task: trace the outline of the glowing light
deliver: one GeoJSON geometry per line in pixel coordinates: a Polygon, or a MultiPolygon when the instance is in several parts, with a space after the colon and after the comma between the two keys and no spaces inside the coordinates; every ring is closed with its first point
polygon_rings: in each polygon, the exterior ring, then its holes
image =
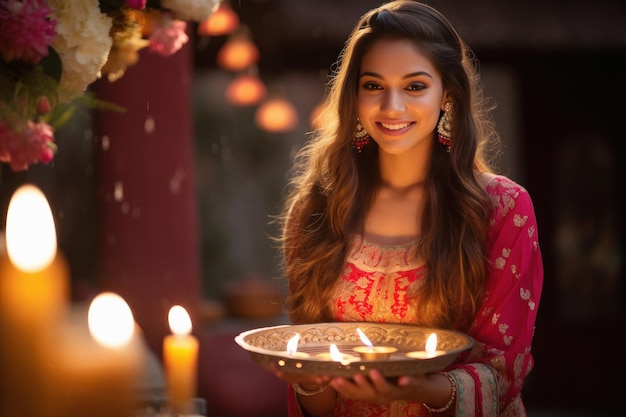
{"type": "Polygon", "coordinates": [[[221,3],[215,12],[207,19],[199,24],[198,29],[198,34],[204,36],[218,36],[227,34],[233,32],[239,25],[239,18],[232,8],[225,3],[221,3]]]}
{"type": "Polygon", "coordinates": [[[24,185],[17,190],[12,197],[8,208],[6,224],[6,245],[9,258],[15,267],[23,271],[31,273],[41,271],[50,265],[56,257],[57,247],[55,225],[50,207],[43,193],[36,187],[32,185],[24,185]]]}
{"type": "Polygon", "coordinates": [[[134,319],[131,311],[128,305],[123,298],[116,294],[110,292],[106,292],[98,295],[92,302],[89,308],[88,315],[88,323],[90,334],[102,345],[112,348],[118,348],[127,344],[132,338],[134,331],[134,319]]]}
{"type": "Polygon", "coordinates": [[[425,345],[425,349],[427,353],[427,354],[431,354],[431,355],[435,353],[437,349],[437,344],[438,342],[436,333],[432,333],[428,338],[425,345]]]}
{"type": "Polygon", "coordinates": [[[360,328],[357,328],[357,332],[359,336],[359,337],[364,344],[369,347],[373,347],[373,346],[372,342],[371,342],[360,328]]]}
{"type": "Polygon", "coordinates": [[[290,356],[296,354],[299,341],[301,336],[300,334],[296,334],[296,335],[289,339],[288,343],[287,344],[287,352],[290,356]]]}
{"type": "Polygon", "coordinates": [[[220,66],[226,69],[236,71],[245,69],[255,64],[259,58],[259,51],[255,44],[250,40],[244,37],[239,38],[235,38],[228,41],[222,46],[217,55],[217,61],[220,66]]]}
{"type": "Polygon", "coordinates": [[[170,308],[168,316],[168,320],[170,329],[173,334],[178,335],[189,335],[192,330],[192,323],[189,315],[185,309],[181,306],[177,305],[170,308]]]}
{"type": "Polygon", "coordinates": [[[291,130],[298,124],[298,114],[294,106],[287,100],[280,98],[273,98],[262,104],[257,110],[255,116],[255,120],[258,126],[263,129],[270,132],[283,132],[291,130]]]}
{"type": "Polygon", "coordinates": [[[234,79],[228,86],[225,93],[227,100],[235,105],[244,106],[249,106],[259,102],[266,96],[266,88],[262,81],[258,77],[251,75],[241,75],[234,79]]]}

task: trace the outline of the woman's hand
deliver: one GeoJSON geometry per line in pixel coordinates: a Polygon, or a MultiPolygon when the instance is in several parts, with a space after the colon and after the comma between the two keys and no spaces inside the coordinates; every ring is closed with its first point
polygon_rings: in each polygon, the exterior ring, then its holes
{"type": "Polygon", "coordinates": [[[274,367],[273,371],[274,375],[283,380],[289,383],[295,383],[299,384],[304,387],[317,387],[328,384],[332,377],[320,375],[306,375],[300,374],[288,373],[274,367]]]}
{"type": "Polygon", "coordinates": [[[361,374],[357,374],[350,379],[344,378],[334,378],[329,382],[330,386],[343,396],[350,399],[380,404],[385,405],[397,400],[414,401],[424,402],[426,399],[421,397],[420,392],[428,382],[429,377],[424,375],[416,376],[405,376],[398,378],[397,383],[392,382],[387,379],[377,370],[371,370],[367,375],[361,374]]]}

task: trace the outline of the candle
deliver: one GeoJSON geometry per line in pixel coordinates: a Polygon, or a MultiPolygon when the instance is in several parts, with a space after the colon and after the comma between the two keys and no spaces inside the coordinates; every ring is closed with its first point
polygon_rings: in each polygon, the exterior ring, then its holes
{"type": "Polygon", "coordinates": [[[435,357],[444,354],[445,352],[441,350],[437,350],[437,337],[436,333],[431,333],[426,342],[424,351],[416,351],[408,352],[406,356],[417,359],[427,359],[435,357]]]}
{"type": "Polygon", "coordinates": [[[180,306],[173,306],[169,312],[168,318],[170,328],[173,334],[166,336],[163,343],[163,360],[170,405],[175,412],[184,412],[192,399],[196,396],[198,341],[191,333],[192,325],[190,318],[186,310],[180,306]]]}
{"type": "Polygon", "coordinates": [[[339,351],[339,350],[335,344],[331,344],[329,347],[329,352],[325,352],[314,355],[318,359],[327,361],[329,360],[340,363],[346,365],[357,360],[358,358],[352,355],[343,353],[339,351]]]}
{"type": "Polygon", "coordinates": [[[69,273],[65,258],[57,249],[55,225],[50,207],[43,193],[34,185],[24,185],[15,192],[10,201],[6,219],[6,248],[0,249],[0,370],[0,385],[6,394],[0,402],[0,415],[44,415],[50,387],[54,384],[52,370],[55,361],[51,354],[54,344],[58,342],[58,330],[64,310],[67,306],[69,273]]]}
{"type": "Polygon", "coordinates": [[[134,417],[139,399],[137,389],[138,381],[142,371],[143,343],[134,330],[136,325],[131,310],[121,296],[110,292],[103,292],[93,299],[86,312],[84,306],[75,306],[70,313],[59,335],[63,339],[57,354],[57,360],[59,371],[57,396],[53,415],[72,417],[105,417],[109,416],[126,417],[134,417]]]}
{"type": "Polygon", "coordinates": [[[298,351],[298,345],[301,335],[298,333],[292,337],[288,340],[285,354],[290,357],[299,358],[306,358],[310,356],[307,353],[298,351]]]}
{"type": "Polygon", "coordinates": [[[366,346],[358,346],[352,349],[357,352],[358,352],[362,360],[385,360],[389,358],[391,354],[397,351],[397,349],[393,347],[385,346],[374,346],[373,344],[361,329],[357,327],[357,332],[361,340],[366,346]]]}

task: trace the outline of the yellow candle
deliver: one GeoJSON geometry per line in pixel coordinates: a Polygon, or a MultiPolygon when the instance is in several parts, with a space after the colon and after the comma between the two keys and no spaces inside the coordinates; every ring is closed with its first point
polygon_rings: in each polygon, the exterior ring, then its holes
{"type": "Polygon", "coordinates": [[[0,403],[0,415],[29,414],[33,415],[45,413],[54,366],[53,347],[58,341],[58,331],[63,313],[67,306],[69,273],[65,258],[57,250],[56,233],[52,213],[44,194],[34,185],[26,185],[19,188],[11,198],[6,219],[6,248],[0,249],[0,370],[0,384],[7,394],[0,403]],[[39,401],[31,401],[36,397],[39,401]]]}
{"type": "Polygon", "coordinates": [[[137,388],[142,369],[143,344],[140,338],[134,330],[135,324],[131,310],[124,300],[117,294],[105,292],[95,297],[86,312],[84,308],[75,308],[69,316],[60,334],[62,341],[58,354],[58,392],[53,415],[72,417],[105,417],[109,416],[124,417],[135,417],[139,402],[137,388]]]}
{"type": "Polygon", "coordinates": [[[192,325],[190,318],[186,310],[180,306],[173,306],[169,312],[168,318],[170,328],[173,334],[166,336],[163,343],[163,360],[170,405],[175,412],[184,412],[190,400],[196,396],[197,382],[197,360],[199,344],[197,338],[191,335],[192,325]]]}

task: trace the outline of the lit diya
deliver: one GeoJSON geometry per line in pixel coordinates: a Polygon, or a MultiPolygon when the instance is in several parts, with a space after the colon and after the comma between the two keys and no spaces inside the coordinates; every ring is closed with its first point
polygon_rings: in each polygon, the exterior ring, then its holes
{"type": "Polygon", "coordinates": [[[298,351],[298,344],[301,336],[298,332],[297,334],[290,338],[287,343],[286,350],[286,354],[291,357],[298,358],[307,358],[310,356],[307,353],[298,351]]]}
{"type": "Polygon", "coordinates": [[[365,346],[358,346],[353,348],[354,351],[358,352],[362,360],[366,361],[381,360],[388,360],[391,354],[397,351],[397,349],[393,347],[387,346],[374,346],[372,342],[368,339],[364,332],[358,327],[356,330],[361,340],[365,346]]]}
{"type": "Polygon", "coordinates": [[[316,358],[325,361],[329,361],[338,362],[342,364],[342,365],[346,365],[357,360],[358,358],[352,355],[343,353],[339,351],[338,347],[334,344],[330,344],[329,348],[329,352],[323,352],[315,355],[316,358]]]}
{"type": "Polygon", "coordinates": [[[409,357],[417,359],[427,359],[442,355],[447,353],[441,350],[437,350],[437,337],[436,333],[431,333],[426,342],[424,351],[413,351],[406,354],[409,357]]]}

